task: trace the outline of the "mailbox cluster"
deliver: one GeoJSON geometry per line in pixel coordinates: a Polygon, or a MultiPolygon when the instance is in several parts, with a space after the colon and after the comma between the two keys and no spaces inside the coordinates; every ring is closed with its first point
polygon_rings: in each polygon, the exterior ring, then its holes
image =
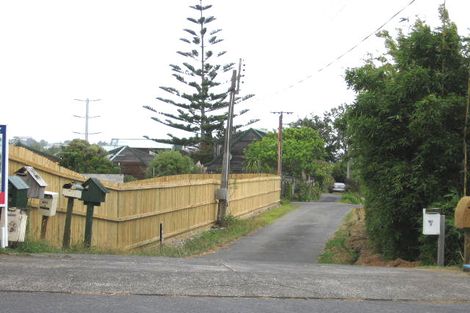
{"type": "MultiPolygon", "coordinates": [[[[43,178],[39,175],[33,167],[25,166],[16,171],[14,176],[8,176],[8,215],[9,241],[14,242],[20,242],[24,241],[26,229],[28,202],[29,197],[39,199],[39,212],[42,216],[41,233],[41,238],[45,239],[48,217],[56,215],[59,200],[57,192],[46,191],[47,184],[43,178]]],[[[62,189],[62,195],[68,199],[64,231],[63,246],[68,248],[70,244],[70,232],[73,207],[73,203],[75,199],[81,200],[87,206],[87,210],[85,232],[85,246],[90,246],[91,242],[93,215],[94,206],[100,206],[105,201],[107,190],[98,179],[90,178],[82,184],[74,182],[65,184],[62,189]]]]}

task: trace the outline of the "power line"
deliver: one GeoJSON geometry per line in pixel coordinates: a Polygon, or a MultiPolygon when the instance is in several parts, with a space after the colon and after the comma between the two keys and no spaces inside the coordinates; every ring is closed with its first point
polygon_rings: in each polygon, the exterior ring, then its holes
{"type": "Polygon", "coordinates": [[[409,2],[409,3],[394,14],[387,20],[383,24],[378,27],[372,32],[368,34],[364,37],[358,42],[350,48],[327,64],[322,67],[318,69],[313,73],[308,75],[285,88],[279,90],[266,97],[272,96],[293,88],[301,84],[310,79],[317,73],[319,73],[339,62],[343,58],[357,48],[371,37],[381,30],[396,17],[405,10],[413,4],[417,0],[413,0],[409,2]]]}

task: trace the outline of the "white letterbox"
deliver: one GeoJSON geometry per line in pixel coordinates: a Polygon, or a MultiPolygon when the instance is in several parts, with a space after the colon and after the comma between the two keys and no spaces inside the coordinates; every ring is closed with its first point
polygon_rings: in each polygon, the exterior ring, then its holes
{"type": "Polygon", "coordinates": [[[82,195],[83,188],[80,183],[72,182],[72,183],[68,183],[64,185],[63,184],[62,194],[64,197],[77,199],[81,199],[82,195]]]}
{"type": "Polygon", "coordinates": [[[426,213],[426,209],[423,209],[423,234],[426,235],[439,235],[440,233],[440,223],[441,215],[438,213],[426,213]]]}
{"type": "Polygon", "coordinates": [[[40,207],[39,211],[41,215],[48,216],[52,216],[56,215],[56,212],[58,204],[58,193],[54,192],[46,191],[44,193],[44,198],[40,200],[40,207]]]}

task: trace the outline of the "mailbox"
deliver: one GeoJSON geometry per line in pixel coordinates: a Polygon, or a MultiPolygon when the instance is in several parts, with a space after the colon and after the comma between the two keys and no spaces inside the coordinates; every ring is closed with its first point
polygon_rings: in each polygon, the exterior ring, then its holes
{"type": "Polygon", "coordinates": [[[13,207],[20,208],[27,208],[28,198],[27,194],[29,187],[20,177],[14,176],[8,176],[8,207],[13,208],[13,207]]]}
{"type": "Polygon", "coordinates": [[[62,195],[68,198],[81,199],[82,197],[82,192],[84,188],[83,188],[81,184],[75,182],[71,182],[71,183],[64,184],[62,190],[62,195]]]}
{"type": "Polygon", "coordinates": [[[40,200],[39,213],[44,216],[55,216],[58,204],[58,193],[55,192],[45,191],[44,196],[44,198],[40,200]]]}
{"type": "Polygon", "coordinates": [[[26,213],[18,209],[13,210],[8,210],[8,230],[9,234],[7,239],[12,242],[24,242],[25,239],[27,220],[28,217],[26,213]]]}
{"type": "Polygon", "coordinates": [[[44,195],[45,189],[47,187],[47,183],[44,180],[36,171],[32,166],[26,166],[19,169],[15,174],[22,179],[29,186],[28,193],[28,198],[35,198],[42,199],[44,195]]]}
{"type": "Polygon", "coordinates": [[[94,178],[90,178],[82,184],[83,188],[82,197],[82,201],[86,204],[91,204],[99,207],[101,203],[105,201],[106,195],[108,191],[101,183],[98,179],[94,178]]]}
{"type": "Polygon", "coordinates": [[[463,197],[459,201],[455,210],[455,227],[460,228],[469,228],[470,230],[470,197],[463,197]]]}

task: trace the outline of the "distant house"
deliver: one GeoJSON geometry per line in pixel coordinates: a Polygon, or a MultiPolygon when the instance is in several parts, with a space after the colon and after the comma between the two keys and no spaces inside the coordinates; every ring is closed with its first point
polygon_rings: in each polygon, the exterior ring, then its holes
{"type": "Polygon", "coordinates": [[[151,140],[143,139],[111,139],[111,146],[104,147],[108,152],[109,159],[116,165],[120,167],[121,174],[130,175],[138,179],[144,179],[145,177],[146,170],[150,163],[155,157],[158,152],[171,149],[171,146],[157,143],[151,140]]]}
{"type": "MultiPolygon", "coordinates": [[[[251,128],[249,129],[234,135],[231,145],[231,153],[230,168],[230,172],[235,173],[244,173],[244,167],[243,169],[245,159],[244,155],[244,151],[248,145],[264,137],[267,133],[267,132],[251,128]]],[[[223,142],[215,147],[215,158],[210,162],[204,165],[207,167],[207,171],[213,173],[217,173],[221,172],[222,165],[223,149],[223,142]]]]}

